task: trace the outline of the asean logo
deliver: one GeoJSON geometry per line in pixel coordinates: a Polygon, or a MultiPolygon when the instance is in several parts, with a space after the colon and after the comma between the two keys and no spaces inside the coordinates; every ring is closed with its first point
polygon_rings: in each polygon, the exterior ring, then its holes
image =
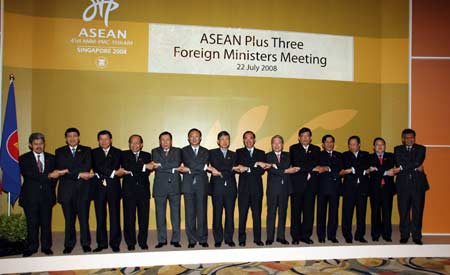
{"type": "Polygon", "coordinates": [[[18,138],[18,133],[16,129],[15,131],[10,134],[7,139],[6,142],[7,151],[9,155],[14,161],[18,162],[19,155],[18,138]]]}

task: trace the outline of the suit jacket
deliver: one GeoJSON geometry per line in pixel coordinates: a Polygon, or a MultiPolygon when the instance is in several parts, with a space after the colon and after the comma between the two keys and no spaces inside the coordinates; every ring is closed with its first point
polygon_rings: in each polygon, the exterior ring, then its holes
{"type": "Polygon", "coordinates": [[[143,165],[152,162],[152,157],[150,153],[144,151],[140,151],[137,160],[135,154],[130,150],[126,150],[122,151],[122,155],[121,159],[122,163],[121,166],[126,170],[132,172],[132,175],[124,175],[122,183],[122,195],[124,199],[150,199],[150,183],[149,179],[150,171],[146,169],[143,171],[143,165]]]}
{"type": "Polygon", "coordinates": [[[394,176],[385,176],[384,173],[388,170],[394,167],[395,163],[394,157],[393,153],[384,152],[382,160],[382,164],[381,165],[377,153],[370,154],[369,159],[369,166],[376,167],[377,171],[371,172],[369,176],[370,180],[369,189],[369,193],[372,195],[379,195],[382,190],[389,193],[393,195],[395,193],[394,176]],[[382,179],[384,179],[384,185],[382,185],[382,179]]]}
{"type": "Polygon", "coordinates": [[[245,166],[250,168],[250,171],[244,172],[239,175],[239,180],[238,193],[263,195],[262,175],[266,172],[261,168],[259,166],[255,167],[255,163],[259,161],[264,162],[266,161],[265,152],[259,149],[255,148],[254,149],[252,156],[250,156],[250,153],[246,147],[238,149],[236,152],[237,156],[237,164],[245,166]]]}
{"type": "Polygon", "coordinates": [[[331,168],[331,172],[324,172],[319,175],[319,194],[326,195],[339,195],[341,192],[342,182],[339,173],[343,168],[343,159],[342,154],[336,151],[332,151],[332,156],[330,157],[328,151],[322,150],[320,154],[320,159],[319,166],[328,166],[331,168]]]}
{"type": "Polygon", "coordinates": [[[167,156],[166,156],[162,147],[157,147],[152,150],[153,161],[162,165],[155,170],[155,177],[153,187],[153,196],[165,196],[171,194],[181,194],[181,177],[178,171],[172,170],[179,167],[182,161],[182,156],[180,148],[172,147],[170,149],[167,156]]]}
{"type": "Polygon", "coordinates": [[[23,207],[31,206],[40,202],[46,202],[52,205],[56,204],[56,196],[55,189],[57,180],[48,179],[48,174],[54,170],[55,170],[55,155],[44,152],[44,169],[43,173],[39,173],[39,169],[37,165],[37,161],[32,150],[20,156],[19,161],[20,170],[23,177],[23,182],[19,199],[19,205],[23,207]]]}
{"type": "Polygon", "coordinates": [[[218,176],[211,176],[210,181],[210,194],[216,195],[217,194],[228,194],[232,196],[236,196],[237,192],[237,186],[236,182],[235,173],[232,169],[236,164],[237,157],[235,152],[228,150],[224,158],[221,148],[217,148],[210,151],[210,164],[215,168],[222,173],[222,177],[218,176]]]}
{"type": "Polygon", "coordinates": [[[182,192],[185,193],[191,193],[195,192],[193,189],[194,179],[197,186],[199,192],[206,194],[208,191],[208,177],[206,172],[205,167],[209,162],[209,150],[199,145],[197,156],[196,156],[192,147],[189,145],[182,149],[182,159],[184,166],[190,168],[190,173],[186,173],[183,175],[182,192]]]}
{"type": "Polygon", "coordinates": [[[292,184],[293,192],[303,192],[309,183],[313,192],[317,192],[318,186],[317,179],[319,173],[311,171],[319,164],[320,158],[320,149],[317,145],[310,144],[307,153],[301,144],[298,143],[290,146],[289,153],[292,166],[302,168],[299,172],[291,175],[292,184]],[[308,181],[308,173],[310,177],[308,181]]]}
{"type": "Polygon", "coordinates": [[[428,181],[425,173],[417,171],[416,168],[423,164],[424,160],[425,160],[426,150],[425,146],[417,144],[414,144],[412,147],[411,152],[407,152],[405,145],[399,145],[394,148],[394,153],[397,167],[402,167],[402,169],[397,176],[396,183],[397,191],[399,192],[404,191],[410,188],[412,183],[416,183],[420,191],[425,191],[429,189],[428,181]]]}
{"type": "Polygon", "coordinates": [[[365,151],[359,151],[356,158],[352,151],[347,151],[342,154],[343,158],[344,165],[343,169],[347,169],[354,168],[355,173],[351,173],[344,175],[343,186],[343,194],[351,194],[356,193],[360,194],[367,195],[369,191],[369,176],[364,171],[369,168],[369,153],[365,151]]]}
{"type": "Polygon", "coordinates": [[[270,164],[275,164],[277,168],[271,167],[268,171],[267,187],[266,192],[267,196],[280,195],[288,195],[292,193],[291,178],[289,174],[285,174],[284,170],[290,167],[291,165],[289,153],[285,152],[281,152],[280,161],[278,159],[274,151],[273,151],[266,154],[266,162],[270,164]]]}
{"type": "Polygon", "coordinates": [[[79,189],[80,193],[78,195],[81,200],[90,200],[91,181],[89,180],[78,179],[78,174],[81,172],[90,172],[92,164],[91,152],[91,148],[83,145],[78,145],[75,153],[75,157],[73,157],[70,147],[67,145],[56,149],[55,153],[56,169],[61,170],[66,169],[70,172],[64,175],[59,178],[58,193],[58,202],[65,202],[69,201],[73,195],[74,191],[78,185],[83,185],[79,189]]]}
{"type": "Polygon", "coordinates": [[[120,178],[116,176],[110,177],[114,170],[119,170],[121,163],[122,151],[112,146],[111,145],[106,157],[103,148],[99,147],[92,150],[92,155],[93,169],[94,173],[98,174],[98,177],[94,177],[93,180],[96,184],[95,183],[96,193],[104,189],[111,193],[115,195],[121,196],[120,178]],[[106,180],[106,186],[102,185],[104,180],[106,180]]]}

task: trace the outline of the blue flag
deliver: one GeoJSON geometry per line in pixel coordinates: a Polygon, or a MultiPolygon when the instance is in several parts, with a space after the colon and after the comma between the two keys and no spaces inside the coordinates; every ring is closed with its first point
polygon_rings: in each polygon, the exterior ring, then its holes
{"type": "Polygon", "coordinates": [[[1,144],[0,153],[0,166],[3,172],[2,179],[2,185],[3,191],[10,193],[12,206],[16,202],[21,190],[21,183],[19,163],[18,164],[19,153],[17,124],[14,88],[14,84],[12,80],[9,89],[4,120],[1,144]]]}

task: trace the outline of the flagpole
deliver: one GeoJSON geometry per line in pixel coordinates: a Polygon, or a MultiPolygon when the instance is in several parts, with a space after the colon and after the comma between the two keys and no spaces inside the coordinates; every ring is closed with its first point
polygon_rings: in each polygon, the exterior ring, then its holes
{"type": "MultiPolygon", "coordinates": [[[[12,193],[8,192],[7,203],[7,216],[10,217],[11,215],[11,194],[12,193]]],[[[10,80],[10,84],[14,82],[15,78],[14,74],[11,73],[9,76],[10,80]]]]}

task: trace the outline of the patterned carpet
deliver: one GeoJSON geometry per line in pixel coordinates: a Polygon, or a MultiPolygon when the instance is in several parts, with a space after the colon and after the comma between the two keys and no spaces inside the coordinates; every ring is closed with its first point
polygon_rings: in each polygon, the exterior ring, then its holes
{"type": "Polygon", "coordinates": [[[213,274],[222,275],[247,274],[251,275],[274,274],[280,275],[295,274],[325,275],[332,274],[344,275],[359,274],[401,275],[436,274],[450,274],[450,258],[403,258],[399,259],[365,259],[343,260],[307,261],[285,262],[267,262],[224,264],[190,265],[142,267],[109,269],[71,271],[35,273],[35,274],[64,275],[82,275],[87,274],[110,275],[170,275],[200,275],[213,274]]]}

